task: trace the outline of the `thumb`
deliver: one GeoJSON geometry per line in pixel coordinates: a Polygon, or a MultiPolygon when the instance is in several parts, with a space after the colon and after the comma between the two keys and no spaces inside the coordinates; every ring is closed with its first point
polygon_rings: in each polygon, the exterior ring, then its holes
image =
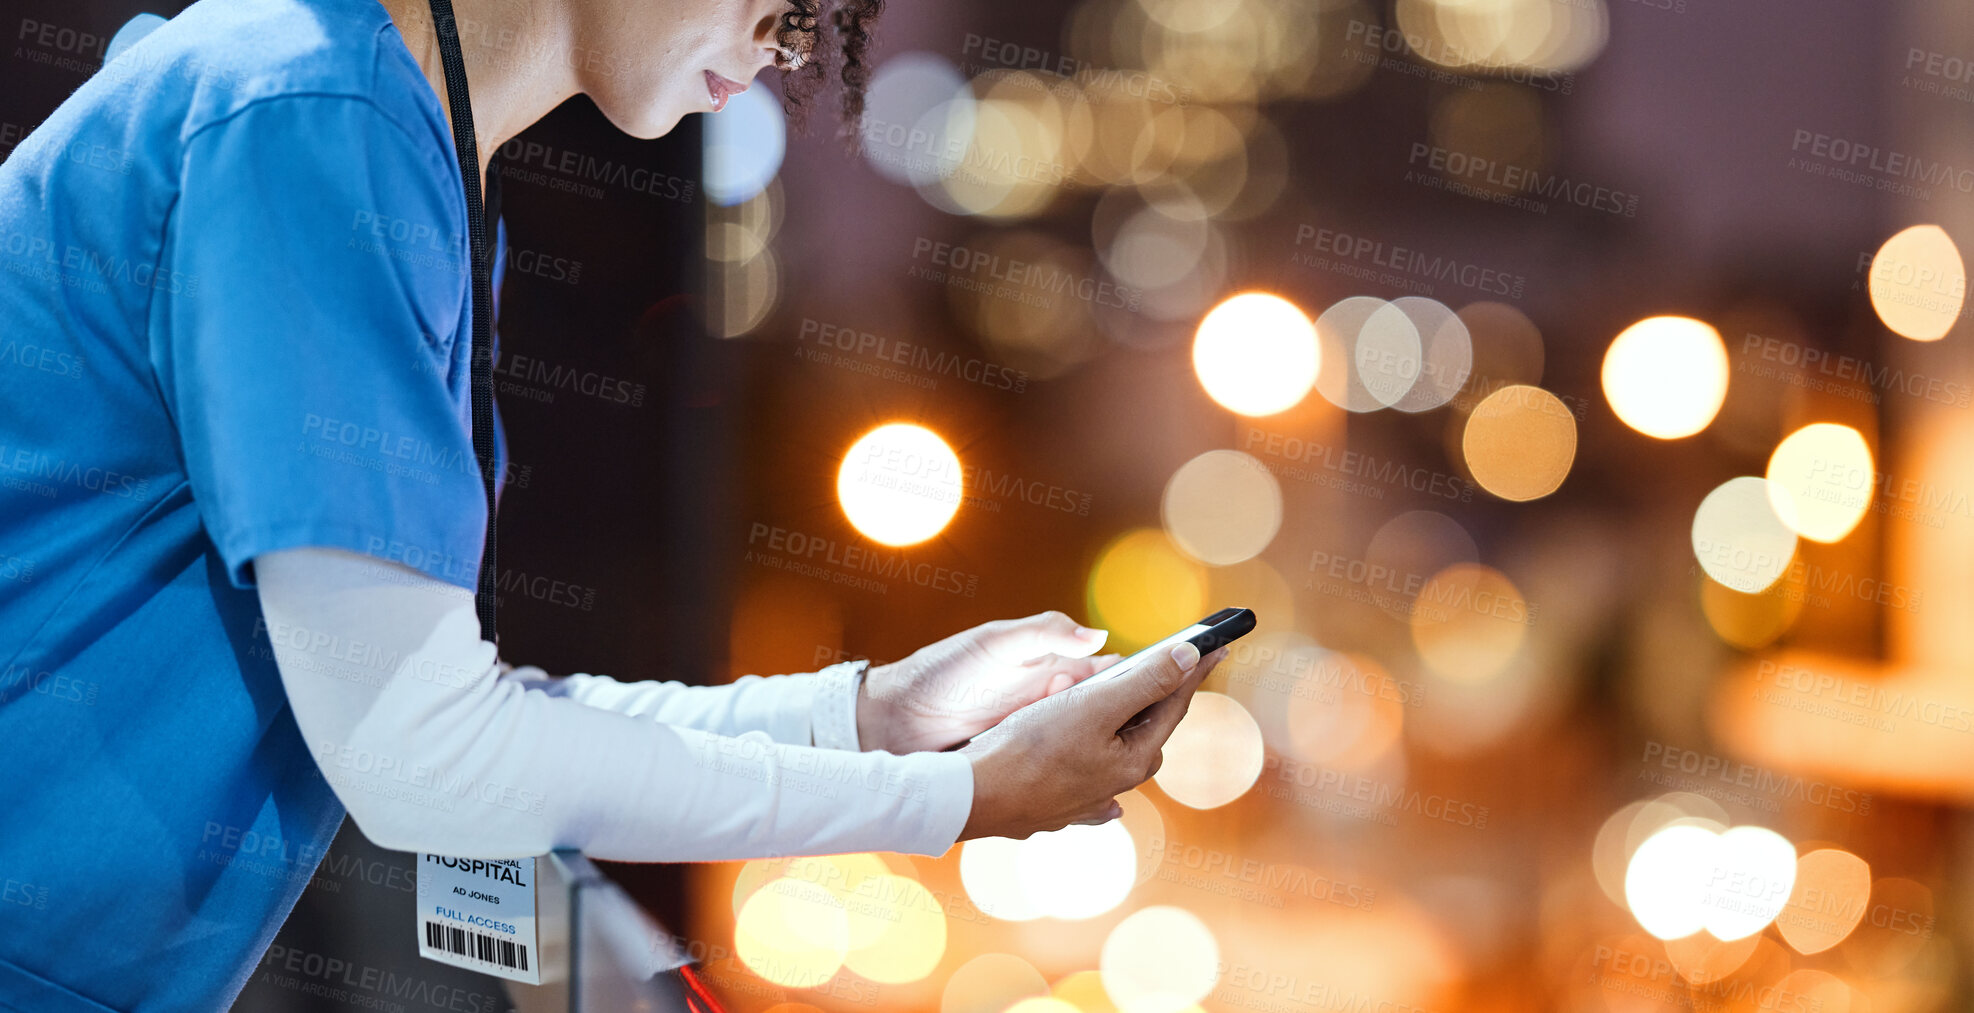
{"type": "Polygon", "coordinates": [[[1103,717],[1113,731],[1135,715],[1180,690],[1199,663],[1200,653],[1191,642],[1183,641],[1166,650],[1156,652],[1115,677],[1092,682],[1079,692],[1089,694],[1086,705],[1093,714],[1103,717]]]}

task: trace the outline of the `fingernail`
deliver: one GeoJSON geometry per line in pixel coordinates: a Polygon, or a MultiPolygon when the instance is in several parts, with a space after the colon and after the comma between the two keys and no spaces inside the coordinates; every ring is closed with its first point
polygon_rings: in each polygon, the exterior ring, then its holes
{"type": "Polygon", "coordinates": [[[1106,632],[1102,630],[1078,625],[1076,628],[1077,635],[1085,639],[1097,638],[1106,636],[1106,632]]]}
{"type": "Polygon", "coordinates": [[[1183,671],[1189,671],[1196,666],[1200,658],[1199,650],[1190,641],[1184,641],[1170,649],[1170,655],[1183,671]]]}

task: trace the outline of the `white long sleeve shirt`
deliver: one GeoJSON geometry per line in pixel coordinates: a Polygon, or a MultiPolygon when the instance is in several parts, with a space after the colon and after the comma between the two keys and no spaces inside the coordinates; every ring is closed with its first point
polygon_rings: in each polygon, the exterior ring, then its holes
{"type": "Polygon", "coordinates": [[[647,861],[721,860],[875,850],[940,856],[954,844],[972,807],[972,763],[957,752],[857,752],[855,670],[841,665],[816,674],[745,676],[726,686],[698,687],[672,682],[623,683],[590,673],[554,678],[534,666],[508,668],[480,635],[472,593],[391,562],[337,549],[302,548],[257,555],[254,565],[267,632],[296,720],[318,764],[362,833],[384,848],[480,858],[524,857],[567,846],[604,859],[647,861]]]}

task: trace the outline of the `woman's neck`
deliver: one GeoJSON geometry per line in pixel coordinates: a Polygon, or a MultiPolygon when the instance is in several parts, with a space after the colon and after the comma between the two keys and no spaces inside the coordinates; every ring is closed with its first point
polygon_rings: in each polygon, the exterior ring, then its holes
{"type": "MultiPolygon", "coordinates": [[[[505,143],[580,90],[568,53],[573,35],[566,4],[550,0],[452,0],[469,89],[479,168],[484,172],[491,154],[505,143]]],[[[428,0],[379,0],[400,32],[450,120],[452,115],[438,40],[428,0]]]]}

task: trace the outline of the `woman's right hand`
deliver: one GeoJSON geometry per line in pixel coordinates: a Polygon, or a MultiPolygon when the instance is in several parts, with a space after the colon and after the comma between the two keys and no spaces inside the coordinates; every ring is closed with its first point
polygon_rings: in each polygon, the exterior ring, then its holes
{"type": "Polygon", "coordinates": [[[1149,780],[1162,763],[1162,747],[1187,710],[1195,689],[1227,652],[1224,647],[1201,659],[1192,644],[1184,642],[1167,655],[1151,658],[1119,677],[1047,696],[1018,710],[959,750],[972,761],[974,781],[972,809],[959,841],[991,836],[1024,839],[1036,832],[1056,830],[1073,823],[1099,824],[1122,815],[1116,796],[1149,780]]]}

